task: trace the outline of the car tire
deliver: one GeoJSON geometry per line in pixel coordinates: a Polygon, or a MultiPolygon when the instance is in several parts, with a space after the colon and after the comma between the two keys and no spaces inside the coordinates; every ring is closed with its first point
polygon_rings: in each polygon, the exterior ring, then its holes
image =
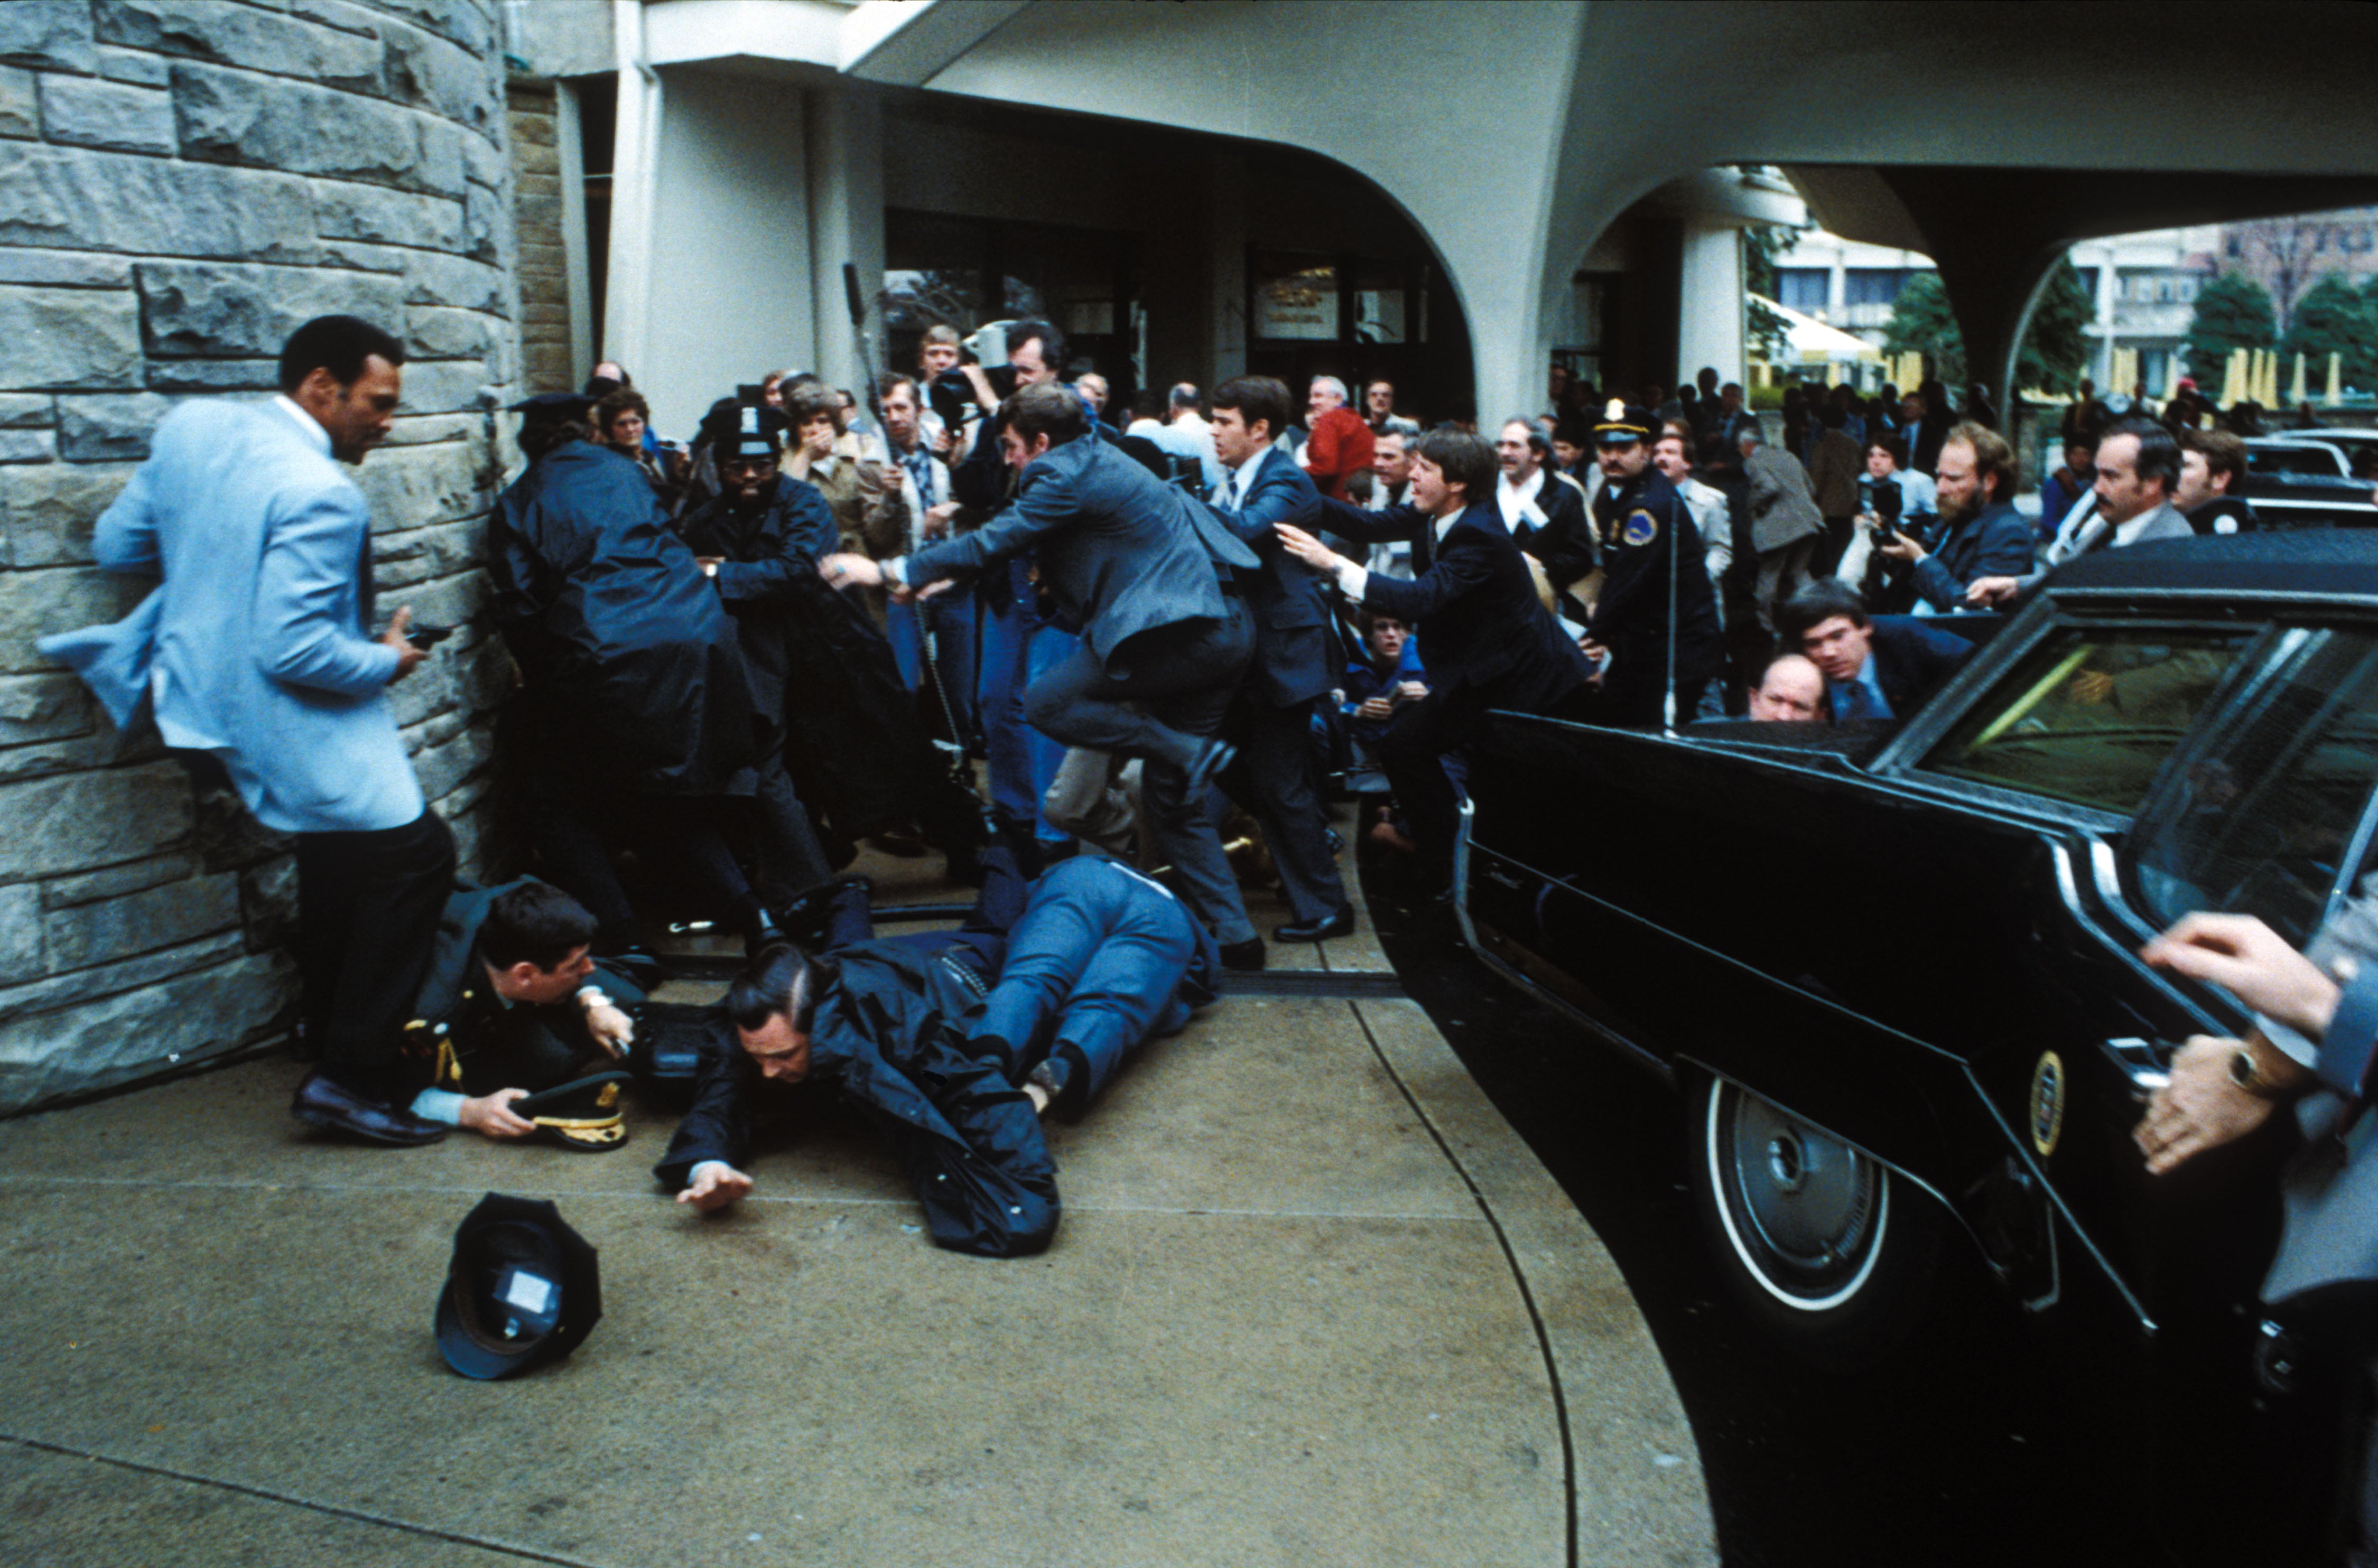
{"type": "Polygon", "coordinates": [[[1765,1332],[1814,1361],[1837,1366],[1871,1365],[1898,1350],[1923,1320],[1940,1265],[1944,1215],[1933,1197],[1845,1141],[1727,1080],[1711,1076],[1687,1095],[1688,1168],[1704,1232],[1719,1273],[1742,1308],[1765,1332]]]}

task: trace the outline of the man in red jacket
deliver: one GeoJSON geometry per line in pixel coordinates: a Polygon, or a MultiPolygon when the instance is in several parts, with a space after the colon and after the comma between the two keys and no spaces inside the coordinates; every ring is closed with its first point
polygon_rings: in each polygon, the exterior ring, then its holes
{"type": "Polygon", "coordinates": [[[1324,496],[1347,501],[1345,484],[1348,475],[1371,469],[1375,448],[1373,433],[1361,415],[1348,406],[1347,388],[1337,377],[1321,376],[1311,381],[1308,398],[1309,435],[1302,464],[1324,496]]]}

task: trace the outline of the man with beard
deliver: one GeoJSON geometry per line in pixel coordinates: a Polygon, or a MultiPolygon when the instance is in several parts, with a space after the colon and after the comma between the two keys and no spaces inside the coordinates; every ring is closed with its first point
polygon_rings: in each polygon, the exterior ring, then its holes
{"type": "Polygon", "coordinates": [[[1972,421],[1956,425],[1940,448],[1935,477],[1938,510],[1942,529],[1936,550],[1927,551],[1912,533],[1901,531],[1877,547],[1881,555],[1912,567],[1918,601],[1915,615],[1955,614],[1969,609],[1965,591],[1981,577],[2023,574],[2032,569],[2033,549],[2029,526],[2014,507],[2015,462],[2012,448],[2000,434],[1972,421]]]}
{"type": "Polygon", "coordinates": [[[1600,722],[1623,726],[1673,725],[1694,717],[1705,687],[1723,668],[1723,634],[1699,534],[1690,513],[1667,479],[1651,466],[1649,413],[1612,400],[1596,429],[1597,459],[1604,481],[1593,497],[1593,516],[1605,577],[1585,635],[1585,653],[1603,662],[1600,722]]]}
{"type": "Polygon", "coordinates": [[[735,620],[763,722],[762,798],[799,817],[799,823],[775,822],[763,837],[763,863],[789,895],[817,886],[830,875],[830,858],[818,844],[795,792],[810,796],[843,849],[870,834],[916,824],[948,857],[953,879],[972,880],[985,833],[974,798],[950,780],[907,700],[889,643],[855,596],[837,593],[820,581],[816,563],[831,552],[836,537],[832,511],[816,488],[782,473],[777,440],[788,421],[775,410],[722,400],[703,421],[719,458],[722,493],[687,516],[680,528],[735,620]]]}

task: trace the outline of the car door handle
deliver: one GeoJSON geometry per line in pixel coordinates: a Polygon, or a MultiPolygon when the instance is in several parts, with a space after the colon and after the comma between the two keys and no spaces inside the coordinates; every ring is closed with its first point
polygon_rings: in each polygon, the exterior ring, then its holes
{"type": "Polygon", "coordinates": [[[2134,1095],[2143,1102],[2168,1083],[2168,1074],[2164,1066],[2164,1055],[2152,1041],[2140,1037],[2127,1036],[2108,1038],[2103,1042],[2104,1049],[2123,1070],[2132,1082],[2134,1095]]]}

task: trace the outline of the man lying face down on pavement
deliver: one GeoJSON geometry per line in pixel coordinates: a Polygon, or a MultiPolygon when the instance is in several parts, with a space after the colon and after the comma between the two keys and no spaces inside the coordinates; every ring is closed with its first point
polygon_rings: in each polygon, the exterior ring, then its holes
{"type": "Polygon", "coordinates": [[[982,854],[986,882],[970,920],[958,931],[876,940],[859,890],[835,907],[816,957],[785,945],[763,952],[735,982],[702,1043],[694,1098],[655,1175],[684,1203],[706,1212],[727,1207],[752,1191],[753,1125],[771,1086],[833,1079],[891,1137],[939,1245],[988,1256],[1024,1256],[1047,1247],[1060,1218],[1055,1170],[1039,1119],[1049,1107],[1077,1114],[1144,1040],[1182,1028],[1196,1007],[1212,999],[1217,955],[1211,936],[1164,887],[1113,861],[1085,854],[1060,863],[1026,891],[1010,851],[996,844],[982,854]]]}

